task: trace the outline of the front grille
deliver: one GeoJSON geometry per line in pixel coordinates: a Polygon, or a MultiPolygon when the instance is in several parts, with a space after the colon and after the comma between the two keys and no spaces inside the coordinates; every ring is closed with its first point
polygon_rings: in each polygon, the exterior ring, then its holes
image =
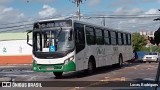
{"type": "Polygon", "coordinates": [[[148,59],[152,59],[152,57],[145,57],[148,59]]]}

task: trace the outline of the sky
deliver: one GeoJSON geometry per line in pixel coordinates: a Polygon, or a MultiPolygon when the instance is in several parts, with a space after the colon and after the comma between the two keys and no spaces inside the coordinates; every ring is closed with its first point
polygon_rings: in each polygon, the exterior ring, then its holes
{"type": "MultiPolygon", "coordinates": [[[[23,23],[18,23],[16,22],[30,21],[34,21],[40,19],[53,18],[70,16],[75,14],[77,10],[76,4],[72,3],[73,0],[0,0],[0,31],[4,31],[6,26],[10,26],[14,25],[8,23],[13,23],[17,25],[21,24],[23,23]]],[[[84,16],[89,16],[110,15],[136,15],[144,17],[148,15],[159,15],[160,18],[160,11],[157,10],[160,9],[160,0],[83,0],[83,2],[81,5],[81,15],[84,16]]],[[[158,29],[160,22],[160,21],[154,21],[152,20],[156,17],[153,17],[149,18],[106,18],[105,20],[107,28],[108,27],[114,28],[122,30],[131,32],[150,31],[154,31],[158,29]]],[[[97,24],[102,25],[102,19],[93,18],[91,19],[81,19],[84,21],[97,24]]]]}

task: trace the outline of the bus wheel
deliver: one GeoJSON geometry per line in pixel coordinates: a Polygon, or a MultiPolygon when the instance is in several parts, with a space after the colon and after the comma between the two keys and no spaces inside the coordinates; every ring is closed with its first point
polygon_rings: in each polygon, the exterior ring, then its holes
{"type": "Polygon", "coordinates": [[[96,67],[94,61],[93,60],[89,60],[88,64],[88,68],[87,72],[89,75],[94,73],[92,72],[94,72],[96,67]]]}
{"type": "Polygon", "coordinates": [[[118,67],[122,67],[123,65],[123,58],[121,54],[119,57],[119,60],[118,67]]]}
{"type": "Polygon", "coordinates": [[[53,72],[53,74],[57,77],[61,77],[63,73],[64,72],[53,72]]]}

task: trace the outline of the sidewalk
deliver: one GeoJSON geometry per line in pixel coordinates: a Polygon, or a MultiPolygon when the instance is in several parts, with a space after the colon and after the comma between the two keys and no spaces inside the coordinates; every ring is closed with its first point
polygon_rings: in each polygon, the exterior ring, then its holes
{"type": "Polygon", "coordinates": [[[0,77],[0,88],[2,86],[2,82],[11,82],[12,80],[12,78],[8,77],[0,77]]]}
{"type": "Polygon", "coordinates": [[[24,67],[28,66],[32,66],[32,64],[0,64],[0,67],[18,67],[23,66],[24,67]]]}
{"type": "Polygon", "coordinates": [[[8,77],[0,77],[0,83],[3,82],[13,81],[12,80],[12,78],[8,77]]]}
{"type": "Polygon", "coordinates": [[[28,70],[32,70],[32,64],[11,64],[13,65],[10,64],[8,65],[0,65],[0,72],[8,72],[19,71],[28,70]]]}
{"type": "Polygon", "coordinates": [[[14,73],[18,72],[16,73],[28,71],[32,71],[32,64],[10,64],[4,65],[0,64],[0,84],[1,86],[2,82],[8,82],[14,80],[12,79],[14,78],[10,77],[3,76],[3,73],[14,72],[14,73]]]}

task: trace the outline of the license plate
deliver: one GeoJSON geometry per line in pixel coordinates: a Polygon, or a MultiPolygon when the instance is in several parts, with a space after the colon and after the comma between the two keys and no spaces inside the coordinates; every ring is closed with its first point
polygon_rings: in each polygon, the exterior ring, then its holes
{"type": "Polygon", "coordinates": [[[146,59],[147,61],[151,61],[153,59],[146,59]]]}
{"type": "Polygon", "coordinates": [[[54,68],[52,67],[50,68],[46,68],[46,70],[54,70],[54,68]]]}

